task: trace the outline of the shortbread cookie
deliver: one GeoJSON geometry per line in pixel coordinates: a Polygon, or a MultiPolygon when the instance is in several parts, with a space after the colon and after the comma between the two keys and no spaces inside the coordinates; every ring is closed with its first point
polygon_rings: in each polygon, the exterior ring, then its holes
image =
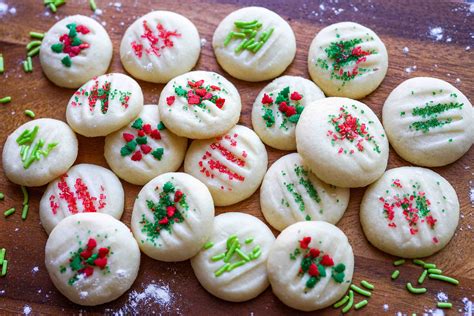
{"type": "Polygon", "coordinates": [[[254,298],[264,291],[269,286],[266,263],[270,249],[275,240],[271,231],[262,221],[255,217],[244,213],[228,212],[215,217],[214,224],[210,238],[203,248],[191,261],[192,268],[200,284],[210,293],[224,300],[235,302],[242,302],[254,298]]]}
{"type": "Polygon", "coordinates": [[[253,82],[266,80],[274,78],[284,72],[294,59],[296,51],[296,41],[293,31],[287,22],[274,12],[262,7],[245,7],[231,13],[221,21],[214,34],[212,43],[218,63],[232,76],[239,79],[253,82]]]}
{"type": "Polygon", "coordinates": [[[92,78],[106,73],[112,57],[112,43],[105,29],[96,21],[91,18],[81,15],[73,15],[65,18],[54,24],[52,28],[48,30],[42,42],[40,50],[40,58],[42,70],[48,78],[55,84],[61,87],[70,88],[77,88],[92,78]]]}
{"type": "Polygon", "coordinates": [[[145,185],[140,192],[134,204],[132,216],[132,231],[142,251],[153,259],[170,262],[187,260],[197,254],[211,233],[214,216],[214,204],[210,192],[204,184],[195,178],[185,173],[166,173],[155,178],[145,185]]]}
{"type": "Polygon", "coordinates": [[[353,22],[341,22],[326,27],[320,31],[312,41],[308,55],[308,69],[312,79],[328,96],[340,96],[357,99],[362,98],[375,90],[383,80],[386,74],[388,66],[388,55],[385,46],[378,36],[369,28],[353,22]]]}
{"type": "Polygon", "coordinates": [[[27,186],[42,186],[53,180],[67,171],[73,164],[76,159],[78,152],[78,142],[75,134],[68,125],[61,121],[47,118],[29,121],[18,128],[8,137],[4,145],[2,157],[3,165],[3,169],[8,179],[17,184],[27,186]]]}
{"type": "Polygon", "coordinates": [[[381,123],[372,110],[363,103],[351,99],[331,97],[316,101],[303,112],[296,128],[296,139],[298,152],[315,175],[324,182],[341,187],[360,187],[368,185],[378,179],[386,169],[388,158],[388,141],[381,123]]]}
{"type": "Polygon", "coordinates": [[[360,218],[363,230],[368,240],[376,247],[383,251],[393,255],[408,258],[412,258],[429,256],[445,247],[454,235],[459,219],[459,202],[455,191],[448,181],[436,173],[428,169],[415,167],[401,167],[389,170],[376,182],[367,189],[363,198],[360,209],[360,218]]]}
{"type": "Polygon", "coordinates": [[[471,103],[460,91],[450,84],[440,79],[425,77],[417,77],[405,81],[393,90],[385,102],[383,109],[383,121],[390,143],[399,155],[406,160],[417,165],[433,167],[446,165],[455,161],[465,154],[470,148],[474,140],[474,112],[471,103]]]}
{"type": "Polygon", "coordinates": [[[349,201],[350,191],[348,188],[339,188],[325,183],[320,180],[311,172],[298,153],[293,153],[282,157],[275,162],[269,169],[264,178],[260,191],[260,203],[262,212],[269,224],[279,231],[296,222],[316,220],[326,221],[332,224],[336,224],[343,215],[347,207],[349,201]]]}
{"type": "Polygon", "coordinates": [[[46,189],[40,202],[39,210],[41,222],[48,235],[56,225],[66,217],[79,213],[86,213],[97,212],[109,214],[119,220],[124,210],[124,190],[117,176],[109,170],[100,166],[89,164],[80,164],[74,166],[57,179],[50,183],[46,189]]]}
{"type": "Polygon", "coordinates": [[[235,125],[239,120],[241,108],[241,101],[239,93],[232,83],[217,73],[202,71],[195,71],[184,74],[173,79],[165,86],[161,93],[159,103],[160,114],[165,125],[177,135],[194,139],[207,139],[221,135],[225,133],[235,125]]]}
{"type": "Polygon", "coordinates": [[[121,42],[120,51],[120,55],[121,61],[125,69],[134,77],[143,80],[156,83],[166,83],[172,78],[191,70],[195,65],[200,55],[201,43],[198,31],[193,23],[185,17],[179,14],[168,11],[153,11],[139,18],[127,29],[121,42]]]}
{"type": "Polygon", "coordinates": [[[86,83],[78,90],[74,94],[69,101],[66,112],[67,123],[78,133],[87,137],[105,136],[119,129],[127,124],[137,116],[143,107],[143,94],[141,89],[137,82],[128,76],[118,73],[111,73],[94,78],[86,83]]]}
{"type": "Polygon", "coordinates": [[[184,159],[187,146],[187,139],[177,136],[168,130],[161,121],[157,105],[145,105],[137,118],[126,127],[112,134],[108,135],[105,139],[105,144],[104,155],[111,169],[121,178],[133,184],[139,185],[143,185],[155,177],[163,173],[176,171],[181,165],[184,159]]]}
{"type": "Polygon", "coordinates": [[[295,131],[295,127],[304,108],[313,101],[324,98],[323,92],[311,81],[301,77],[293,76],[284,76],[274,80],[261,91],[254,102],[252,112],[252,124],[253,128],[265,144],[278,149],[285,150],[296,150],[295,131]]]}
{"type": "Polygon", "coordinates": [[[140,250],[128,227],[121,222],[109,215],[100,213],[81,213],[66,218],[55,227],[48,238],[45,249],[45,264],[52,282],[61,293],[74,303],[87,306],[95,306],[115,300],[130,288],[137,276],[140,263],[140,250]]]}
{"type": "Polygon", "coordinates": [[[248,128],[240,125],[237,125],[223,136],[208,140],[196,140],[192,142],[185,157],[184,170],[202,181],[209,189],[217,206],[224,206],[233,204],[241,201],[252,195],[258,188],[267,169],[268,159],[265,147],[256,134],[248,128]]]}
{"type": "Polygon", "coordinates": [[[346,292],[351,283],[354,267],[354,257],[352,249],[345,234],[337,227],[329,223],[321,221],[295,223],[287,228],[279,235],[270,251],[267,264],[269,278],[273,292],[283,303],[293,308],[304,311],[313,311],[327,307],[339,300],[346,292]]]}

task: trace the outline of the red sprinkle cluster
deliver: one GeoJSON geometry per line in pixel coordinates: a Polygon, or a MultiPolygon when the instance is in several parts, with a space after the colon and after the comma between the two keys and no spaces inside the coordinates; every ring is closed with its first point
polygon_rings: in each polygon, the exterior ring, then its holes
{"type": "MultiPolygon", "coordinates": [[[[175,93],[179,96],[186,97],[188,105],[201,105],[203,101],[207,100],[215,104],[220,110],[224,107],[225,99],[213,94],[217,91],[221,91],[220,87],[214,85],[210,85],[204,86],[205,81],[201,79],[197,81],[192,81],[188,80],[187,84],[190,89],[187,91],[180,86],[180,87],[175,88],[175,93]]],[[[176,100],[175,96],[170,96],[166,98],[167,106],[172,106],[176,100]]]]}
{"type": "MultiPolygon", "coordinates": [[[[290,117],[298,113],[295,105],[292,105],[285,101],[282,101],[278,106],[279,111],[283,113],[286,117],[290,117]]],[[[273,98],[268,95],[265,93],[261,101],[263,105],[270,105],[274,102],[273,98]]],[[[294,91],[290,96],[290,100],[295,101],[295,102],[301,100],[302,96],[296,91],[294,91]]]]}
{"type": "MultiPolygon", "coordinates": [[[[162,218],[162,219],[158,221],[158,224],[162,225],[166,225],[171,221],[169,220],[174,220],[175,222],[179,222],[179,218],[173,218],[177,210],[178,209],[174,206],[167,206],[166,209],[166,216],[162,218]]],[[[175,191],[175,192],[173,201],[178,204],[183,196],[183,192],[179,190],[175,191]]],[[[161,229],[158,225],[157,230],[161,229]]]]}
{"type": "MultiPolygon", "coordinates": [[[[344,71],[343,67],[339,68],[339,75],[341,76],[345,75],[352,78],[359,74],[359,64],[366,61],[367,58],[364,56],[371,55],[371,52],[362,50],[361,46],[356,46],[358,47],[353,48],[351,53],[352,54],[344,58],[344,56],[339,59],[335,59],[337,64],[342,63],[346,63],[347,59],[349,56],[357,58],[353,67],[352,72],[350,70],[344,71]]],[[[335,70],[337,70],[337,67],[335,67],[335,70]]],[[[343,47],[340,48],[343,50],[343,47]]]]}
{"type": "MultiPolygon", "coordinates": [[[[89,44],[83,41],[80,45],[76,46],[72,46],[75,36],[71,36],[70,34],[64,34],[60,36],[59,41],[64,44],[63,48],[63,52],[68,54],[70,57],[74,57],[80,54],[81,50],[89,48],[89,44]]],[[[89,33],[91,31],[84,25],[79,25],[77,26],[76,27],[76,31],[84,35],[89,33]]]]}
{"type": "Polygon", "coordinates": [[[146,54],[152,54],[157,56],[161,56],[160,51],[165,48],[170,48],[174,46],[173,41],[171,37],[181,37],[181,34],[177,33],[177,31],[170,31],[166,30],[162,24],[157,24],[157,29],[158,35],[156,35],[151,28],[147,25],[147,21],[145,19],[143,22],[144,33],[139,37],[143,39],[142,42],[146,41],[148,43],[148,47],[145,49],[143,44],[140,44],[135,41],[131,42],[132,49],[137,57],[141,58],[144,50],[146,54]]]}

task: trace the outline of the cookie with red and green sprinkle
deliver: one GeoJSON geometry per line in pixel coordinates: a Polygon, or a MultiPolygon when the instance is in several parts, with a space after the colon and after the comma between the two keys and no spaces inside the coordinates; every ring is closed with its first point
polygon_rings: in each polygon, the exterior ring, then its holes
{"type": "Polygon", "coordinates": [[[341,22],[326,27],[319,32],[312,41],[308,54],[308,70],[313,81],[329,96],[338,96],[359,99],[371,93],[378,87],[385,77],[388,67],[388,55],[384,44],[378,36],[369,28],[353,22],[341,22]]]}
{"type": "Polygon", "coordinates": [[[75,15],[66,17],[55,24],[47,31],[41,45],[40,52],[40,58],[42,69],[48,79],[58,86],[68,88],[78,88],[83,84],[94,77],[104,74],[108,69],[112,56],[112,43],[106,31],[101,24],[91,18],[81,15],[75,15]]]}
{"type": "Polygon", "coordinates": [[[64,219],[53,229],[46,243],[45,252],[45,264],[52,282],[61,293],[74,303],[86,306],[93,306],[103,304],[115,300],[131,287],[137,276],[140,263],[140,250],[128,227],[118,220],[107,214],[94,212],[77,214],[64,219]]]}
{"type": "Polygon", "coordinates": [[[104,155],[112,170],[121,178],[131,183],[139,185],[143,185],[155,177],[163,173],[176,171],[182,163],[187,147],[187,139],[182,137],[177,136],[166,127],[161,119],[157,105],[145,105],[139,115],[125,127],[120,130],[109,135],[105,139],[104,155]]]}
{"type": "Polygon", "coordinates": [[[183,173],[165,173],[155,178],[146,184],[139,193],[134,204],[131,225],[134,236],[143,252],[149,256],[157,260],[170,262],[186,260],[196,255],[210,235],[214,218],[214,204],[210,192],[204,184],[190,175],[183,173]]]}
{"type": "Polygon", "coordinates": [[[240,117],[241,107],[241,101],[239,93],[233,84],[222,76],[214,72],[200,71],[194,71],[179,76],[171,80],[162,90],[158,104],[161,118],[166,126],[177,135],[193,139],[207,139],[222,135],[237,124],[240,117]]]}
{"type": "Polygon", "coordinates": [[[416,167],[401,167],[388,170],[379,180],[368,187],[362,200],[360,210],[360,218],[363,230],[368,240],[376,247],[383,251],[399,257],[414,258],[429,256],[445,247],[454,235],[459,219],[459,202],[456,192],[448,181],[438,174],[428,169],[416,167]]]}
{"type": "Polygon", "coordinates": [[[252,124],[253,128],[265,144],[278,149],[285,150],[296,150],[295,131],[295,127],[304,108],[313,101],[324,98],[323,92],[311,81],[301,77],[293,76],[283,76],[274,80],[265,87],[257,96],[253,105],[252,112],[252,124]]]}
{"type": "Polygon", "coordinates": [[[354,254],[346,235],[337,227],[329,223],[321,221],[297,222],[283,230],[277,238],[270,251],[267,264],[269,279],[274,294],[285,304],[293,308],[303,311],[315,311],[331,305],[340,299],[345,294],[351,283],[354,269],[354,254]]]}
{"type": "Polygon", "coordinates": [[[143,106],[143,94],[141,89],[137,82],[130,77],[126,75],[118,73],[110,73],[92,79],[78,89],[73,95],[69,101],[66,111],[66,116],[68,124],[78,133],[87,137],[105,136],[125,126],[140,113],[143,106]]]}

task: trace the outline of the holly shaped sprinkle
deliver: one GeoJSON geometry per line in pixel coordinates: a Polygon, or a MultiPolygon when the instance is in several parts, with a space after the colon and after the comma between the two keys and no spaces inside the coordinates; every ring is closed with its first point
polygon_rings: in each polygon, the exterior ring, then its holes
{"type": "Polygon", "coordinates": [[[266,31],[260,32],[262,25],[257,19],[252,21],[234,21],[234,30],[230,32],[227,36],[224,41],[224,47],[228,46],[231,41],[235,40],[239,40],[240,42],[234,50],[235,53],[239,53],[246,50],[252,53],[257,53],[261,48],[268,40],[274,31],[273,27],[266,31]]]}
{"type": "Polygon", "coordinates": [[[363,50],[360,45],[364,40],[360,38],[356,38],[351,40],[344,40],[336,42],[331,42],[329,46],[325,50],[328,59],[333,62],[330,67],[327,62],[327,61],[321,58],[317,58],[317,63],[322,69],[331,71],[331,79],[335,78],[335,79],[343,81],[343,85],[357,76],[369,71],[376,71],[376,68],[372,69],[361,67],[360,64],[366,61],[368,56],[378,53],[374,50],[363,50]]]}
{"type": "Polygon", "coordinates": [[[272,127],[275,123],[275,117],[273,107],[274,103],[277,106],[278,110],[277,114],[282,116],[282,122],[280,128],[288,129],[287,124],[289,122],[295,124],[297,123],[302,112],[304,108],[301,104],[300,100],[301,101],[303,97],[299,92],[295,91],[290,94],[290,87],[288,86],[278,92],[275,102],[271,96],[265,93],[261,101],[263,105],[263,113],[262,117],[265,122],[267,127],[272,127]]]}
{"type": "MultiPolygon", "coordinates": [[[[159,237],[162,230],[167,230],[170,234],[172,231],[172,225],[183,222],[184,220],[183,211],[189,211],[189,206],[186,200],[186,195],[181,190],[177,189],[171,181],[167,181],[163,186],[161,190],[158,194],[159,198],[157,202],[151,200],[147,200],[147,206],[151,211],[153,215],[153,220],[149,220],[144,213],[140,222],[143,226],[142,231],[147,236],[147,240],[156,245],[156,239],[159,237]]],[[[154,190],[159,191],[158,187],[154,190]]]]}
{"type": "MultiPolygon", "coordinates": [[[[426,223],[430,229],[434,230],[437,220],[431,214],[430,208],[431,204],[430,200],[426,198],[426,193],[420,190],[420,185],[416,182],[410,187],[414,190],[410,193],[405,193],[401,195],[398,192],[391,195],[389,190],[387,190],[387,197],[380,197],[379,200],[383,205],[383,213],[388,222],[388,227],[393,228],[397,227],[397,226],[394,220],[397,209],[401,210],[403,216],[402,217],[408,224],[410,228],[410,235],[415,235],[419,232],[418,225],[421,223],[426,223]]],[[[392,179],[392,188],[404,188],[399,179],[392,179]]],[[[437,238],[433,239],[434,243],[438,242],[437,238]]]]}
{"type": "Polygon", "coordinates": [[[297,260],[297,258],[302,256],[298,274],[302,277],[306,275],[310,276],[306,282],[306,288],[311,289],[321,280],[321,278],[327,277],[327,269],[331,268],[331,276],[334,281],[341,284],[344,280],[345,276],[344,272],[346,267],[342,262],[336,265],[332,257],[328,254],[324,253],[320,250],[309,246],[313,238],[306,236],[299,241],[299,247],[294,250],[290,255],[290,260],[297,260]]]}
{"type": "MultiPolygon", "coordinates": [[[[226,242],[226,251],[212,257],[211,260],[215,262],[222,261],[223,265],[217,269],[214,273],[215,277],[220,277],[223,273],[232,271],[238,267],[242,266],[246,264],[251,261],[258,259],[261,255],[261,248],[258,244],[249,252],[244,252],[242,249],[243,246],[252,244],[254,240],[253,238],[247,238],[244,243],[241,243],[235,234],[229,237],[226,242]]],[[[207,249],[212,248],[208,247],[207,249]]]]}
{"type": "Polygon", "coordinates": [[[80,54],[82,50],[89,48],[90,46],[87,42],[83,42],[78,36],[78,32],[84,35],[89,33],[91,31],[84,25],[78,25],[75,23],[71,23],[65,26],[69,29],[69,32],[61,35],[59,39],[59,43],[52,44],[50,49],[55,53],[63,53],[67,54],[61,61],[64,66],[69,68],[72,64],[72,58],[80,54]]]}
{"type": "Polygon", "coordinates": [[[47,157],[52,150],[58,145],[58,142],[49,143],[45,148],[45,143],[44,139],[40,139],[35,143],[36,136],[39,130],[39,126],[35,126],[31,131],[29,129],[25,129],[16,140],[16,141],[20,148],[20,153],[19,153],[24,169],[28,169],[34,161],[38,161],[43,157],[47,157]]]}
{"type": "Polygon", "coordinates": [[[138,58],[142,58],[144,52],[148,55],[152,54],[158,57],[162,56],[161,55],[161,50],[168,48],[172,48],[174,44],[172,37],[178,38],[182,36],[176,31],[170,31],[166,30],[162,24],[158,23],[156,27],[157,31],[157,35],[148,25],[148,23],[145,19],[143,22],[143,28],[144,30],[140,38],[139,42],[135,41],[131,41],[131,47],[134,53],[138,58]]]}
{"type": "Polygon", "coordinates": [[[126,143],[121,149],[120,153],[122,157],[131,155],[131,161],[141,161],[144,155],[150,154],[157,160],[161,160],[163,156],[164,152],[164,147],[158,147],[154,149],[148,144],[148,136],[155,140],[161,140],[161,135],[160,131],[165,129],[164,123],[160,122],[155,129],[149,124],[144,124],[142,119],[138,118],[132,123],[131,127],[137,131],[136,135],[129,133],[125,132],[121,135],[126,143]]]}
{"type": "Polygon", "coordinates": [[[67,283],[72,286],[77,281],[83,278],[88,278],[93,275],[96,267],[109,273],[110,271],[109,267],[107,266],[110,253],[110,247],[107,248],[103,247],[97,249],[97,241],[93,238],[89,238],[85,247],[81,247],[75,252],[73,252],[70,258],[68,267],[64,266],[60,266],[60,272],[65,273],[69,269],[74,273],[67,283]]]}
{"type": "MultiPolygon", "coordinates": [[[[328,130],[327,135],[331,140],[332,145],[336,147],[336,143],[347,141],[355,145],[356,149],[360,152],[365,151],[364,143],[368,142],[372,143],[374,147],[374,151],[380,154],[381,152],[380,148],[378,144],[370,133],[366,124],[361,122],[359,118],[349,113],[346,106],[340,107],[338,115],[329,115],[328,117],[330,125],[332,125],[334,129],[332,130],[328,130]]],[[[354,154],[355,150],[353,149],[348,152],[341,147],[337,150],[339,154],[354,154]]],[[[353,105],[353,109],[357,109],[357,106],[353,105]]],[[[361,110],[361,114],[363,114],[364,110],[361,110]]],[[[374,122],[370,121],[369,124],[374,122]]]]}
{"type": "MultiPolygon", "coordinates": [[[[204,85],[205,81],[203,79],[196,81],[192,80],[188,80],[184,89],[182,86],[174,86],[174,92],[176,96],[181,97],[186,99],[188,105],[195,105],[205,110],[209,105],[215,105],[218,109],[222,109],[224,105],[226,100],[220,96],[221,88],[218,86],[210,84],[204,85]]],[[[166,98],[167,105],[171,107],[174,103],[177,98],[173,95],[166,98]]],[[[226,91],[222,91],[226,93],[226,91]]]]}

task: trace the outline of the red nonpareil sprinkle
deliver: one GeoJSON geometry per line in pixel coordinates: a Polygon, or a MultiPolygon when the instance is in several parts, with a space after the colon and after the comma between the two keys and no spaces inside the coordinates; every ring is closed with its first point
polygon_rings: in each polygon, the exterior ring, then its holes
{"type": "Polygon", "coordinates": [[[95,239],[91,238],[88,240],[87,247],[90,250],[94,249],[97,245],[97,243],[95,239]]]}
{"type": "Polygon", "coordinates": [[[133,135],[129,133],[123,133],[123,135],[122,135],[124,140],[127,142],[129,142],[133,140],[134,139],[134,135],[133,135]]]}
{"type": "Polygon", "coordinates": [[[140,148],[143,153],[143,154],[147,155],[146,154],[150,153],[152,149],[151,146],[150,146],[146,144],[142,144],[141,146],[140,144],[140,148]]]}
{"type": "Polygon", "coordinates": [[[107,258],[105,257],[101,258],[98,258],[94,260],[94,264],[100,268],[102,269],[106,267],[107,263],[107,258]]]}
{"type": "Polygon", "coordinates": [[[85,35],[86,34],[87,34],[91,31],[84,25],[80,25],[76,26],[76,31],[85,35]]]}
{"type": "Polygon", "coordinates": [[[58,208],[59,210],[59,205],[56,200],[56,196],[55,195],[51,195],[49,199],[50,203],[50,206],[53,214],[56,215],[57,213],[58,208]]]}
{"type": "Polygon", "coordinates": [[[393,182],[394,186],[401,188],[402,188],[402,186],[399,179],[395,179],[393,182]]]}
{"type": "Polygon", "coordinates": [[[179,190],[178,189],[175,193],[174,198],[174,202],[176,203],[180,201],[183,195],[183,192],[179,190]]]}
{"type": "Polygon", "coordinates": [[[81,178],[77,178],[74,187],[76,191],[77,199],[82,200],[83,212],[95,212],[97,211],[95,206],[94,203],[97,199],[96,197],[92,197],[87,186],[82,180],[81,178]]]}
{"type": "Polygon", "coordinates": [[[140,58],[142,57],[143,51],[143,46],[142,44],[138,44],[136,41],[132,41],[134,42],[131,42],[132,49],[137,57],[140,58]]]}
{"type": "Polygon", "coordinates": [[[141,152],[140,151],[136,151],[131,157],[131,160],[134,161],[141,161],[142,157],[143,157],[141,152]]]}
{"type": "Polygon", "coordinates": [[[109,249],[107,248],[102,247],[102,248],[99,249],[98,254],[99,258],[103,258],[109,253],[109,249]]]}
{"type": "Polygon", "coordinates": [[[210,88],[215,91],[220,91],[221,89],[221,88],[215,85],[211,85],[210,88]]]}
{"type": "Polygon", "coordinates": [[[304,237],[300,242],[300,248],[303,249],[307,249],[309,245],[309,244],[311,241],[311,237],[307,236],[309,237],[304,237]]]}
{"type": "Polygon", "coordinates": [[[261,101],[263,103],[261,104],[265,104],[268,105],[273,103],[273,99],[268,95],[265,93],[261,101]]]}
{"type": "Polygon", "coordinates": [[[299,93],[295,91],[296,92],[294,92],[290,95],[290,99],[294,101],[298,101],[302,99],[302,97],[299,93]]]}
{"type": "Polygon", "coordinates": [[[309,268],[308,272],[310,276],[319,276],[319,271],[317,266],[315,265],[317,264],[312,263],[309,267],[309,268]]]}
{"type": "Polygon", "coordinates": [[[415,235],[418,231],[417,229],[411,228],[410,229],[410,233],[411,235],[415,235]]]}
{"type": "Polygon", "coordinates": [[[161,134],[159,130],[158,129],[154,129],[151,133],[150,135],[153,139],[158,140],[162,139],[161,138],[161,134]]]}
{"type": "Polygon", "coordinates": [[[61,176],[60,180],[58,183],[58,188],[60,191],[59,196],[60,198],[65,200],[68,206],[68,209],[71,214],[75,214],[78,213],[77,205],[77,201],[76,198],[65,180],[68,176],[66,173],[65,175],[61,176]]]}
{"type": "Polygon", "coordinates": [[[220,109],[222,109],[223,105],[224,107],[225,99],[223,98],[219,98],[217,99],[216,100],[216,106],[220,109]]]}
{"type": "Polygon", "coordinates": [[[168,96],[166,99],[167,105],[170,106],[175,102],[175,96],[168,96]]]}
{"type": "Polygon", "coordinates": [[[145,134],[150,134],[152,130],[151,125],[149,124],[144,124],[142,128],[142,130],[143,130],[145,134]]]}
{"type": "Polygon", "coordinates": [[[332,258],[328,255],[324,255],[321,260],[320,263],[321,265],[326,266],[333,266],[334,264],[334,262],[332,258]]]}
{"type": "Polygon", "coordinates": [[[92,276],[94,271],[93,267],[87,266],[89,267],[84,268],[82,271],[83,275],[84,273],[86,277],[88,277],[92,276]]]}
{"type": "Polygon", "coordinates": [[[171,218],[172,217],[173,217],[176,211],[176,207],[174,206],[167,206],[166,211],[167,209],[167,217],[171,218]]]}
{"type": "Polygon", "coordinates": [[[284,113],[286,113],[286,112],[288,108],[288,107],[287,103],[283,101],[284,102],[281,102],[279,106],[279,110],[284,113]]]}
{"type": "Polygon", "coordinates": [[[83,259],[87,259],[92,255],[92,251],[89,249],[87,249],[83,251],[80,254],[80,255],[83,259]]]}
{"type": "Polygon", "coordinates": [[[164,225],[168,224],[169,221],[167,217],[165,217],[158,222],[160,225],[164,225]]]}
{"type": "Polygon", "coordinates": [[[429,226],[433,229],[437,221],[437,219],[435,219],[430,215],[428,216],[426,216],[426,221],[429,226]]]}
{"type": "Polygon", "coordinates": [[[320,251],[319,250],[315,248],[311,248],[309,254],[310,252],[311,257],[315,258],[319,256],[320,255],[320,251]]]}

